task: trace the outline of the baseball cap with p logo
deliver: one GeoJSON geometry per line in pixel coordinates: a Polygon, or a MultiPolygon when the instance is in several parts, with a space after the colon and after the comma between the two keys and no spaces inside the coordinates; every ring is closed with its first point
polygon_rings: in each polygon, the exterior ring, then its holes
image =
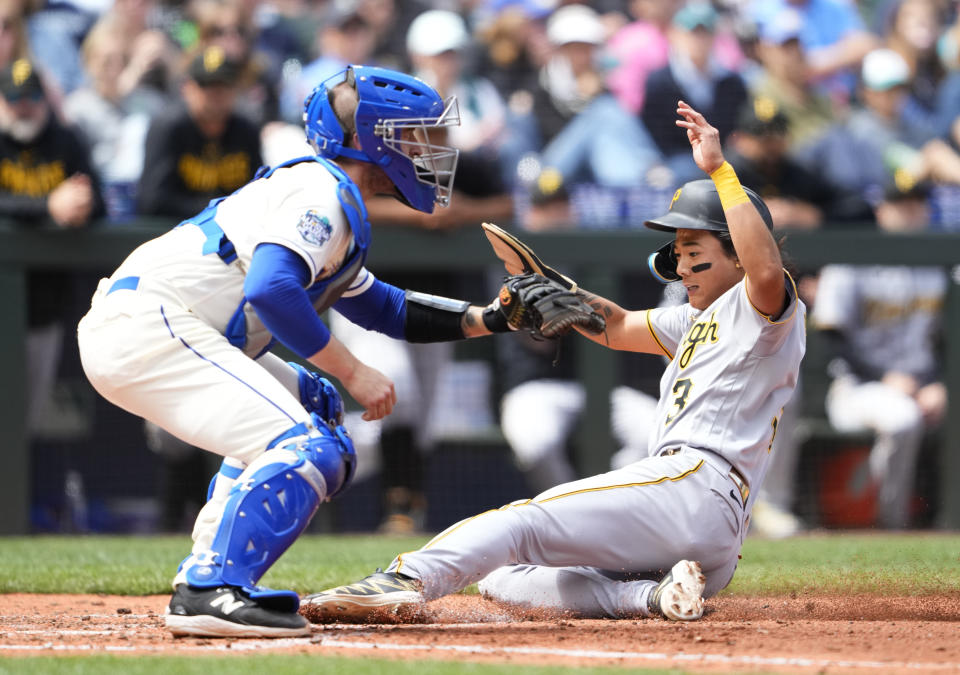
{"type": "Polygon", "coordinates": [[[237,83],[241,75],[241,66],[236,60],[229,57],[221,46],[212,45],[199,52],[190,63],[187,72],[188,77],[202,87],[218,85],[225,85],[229,86],[237,83]]]}
{"type": "Polygon", "coordinates": [[[44,89],[34,66],[28,59],[17,59],[8,66],[0,70],[0,95],[9,102],[13,103],[26,99],[38,101],[44,97],[44,89]]]}

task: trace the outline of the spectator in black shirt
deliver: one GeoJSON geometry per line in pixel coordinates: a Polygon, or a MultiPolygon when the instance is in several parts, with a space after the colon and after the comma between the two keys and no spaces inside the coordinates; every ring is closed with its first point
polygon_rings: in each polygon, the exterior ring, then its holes
{"type": "Polygon", "coordinates": [[[15,218],[27,223],[52,223],[61,227],[80,227],[102,212],[103,206],[87,148],[74,131],[63,126],[52,113],[42,85],[32,63],[19,58],[0,72],[0,159],[6,164],[0,175],[0,215],[15,218]]]}
{"type": "MultiPolygon", "coordinates": [[[[0,217],[12,219],[22,226],[53,225],[60,228],[80,228],[103,213],[103,203],[86,146],[74,132],[60,124],[52,113],[44,89],[32,63],[25,59],[17,59],[0,71],[0,190],[0,217]]],[[[43,414],[56,378],[63,338],[62,318],[69,296],[70,282],[62,272],[32,271],[28,277],[28,332],[27,353],[29,378],[28,401],[28,426],[34,431],[43,424],[43,414]]]]}
{"type": "Polygon", "coordinates": [[[188,68],[182,90],[185,106],[157,116],[152,122],[146,138],[144,164],[138,191],[138,211],[143,214],[188,218],[202,210],[211,199],[228,194],[251,180],[261,161],[259,131],[258,127],[236,112],[235,105],[240,67],[218,46],[210,46],[195,56],[188,68]]]}
{"type": "MultiPolygon", "coordinates": [[[[212,44],[196,54],[189,63],[181,90],[185,104],[153,117],[145,142],[144,166],[138,189],[138,209],[141,214],[170,216],[186,219],[201,211],[211,199],[228,194],[250,181],[262,161],[258,126],[238,112],[235,104],[243,73],[241,64],[229,56],[222,46],[212,44]]],[[[205,489],[194,477],[209,474],[206,453],[184,443],[148,421],[145,425],[147,445],[161,457],[159,496],[162,509],[160,527],[161,531],[180,531],[191,521],[202,504],[205,489]]]]}
{"type": "Polygon", "coordinates": [[[745,104],[740,112],[736,129],[730,136],[725,154],[743,184],[760,194],[770,209],[775,227],[815,229],[826,223],[873,224],[874,218],[871,207],[858,193],[836,187],[788,156],[789,120],[772,98],[760,96],[745,104]]]}
{"type": "Polygon", "coordinates": [[[641,118],[675,176],[674,182],[678,184],[702,177],[702,173],[693,163],[685,130],[675,126],[677,101],[682,100],[694,106],[706,116],[718,130],[723,144],[734,127],[739,109],[747,98],[746,86],[740,75],[724,68],[712,57],[718,18],[717,13],[708,2],[692,2],[674,14],[669,35],[672,47],[667,66],[651,72],[647,79],[641,118]]]}

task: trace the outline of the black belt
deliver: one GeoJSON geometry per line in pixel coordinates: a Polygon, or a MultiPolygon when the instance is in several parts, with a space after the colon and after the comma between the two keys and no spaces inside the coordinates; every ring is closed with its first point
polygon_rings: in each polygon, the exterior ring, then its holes
{"type": "MultiPolygon", "coordinates": [[[[741,473],[731,463],[728,476],[737,487],[743,501],[743,505],[746,506],[750,492],[750,488],[748,483],[741,473]]],[[[660,452],[660,456],[670,456],[680,454],[684,448],[681,447],[667,449],[660,452]]]]}

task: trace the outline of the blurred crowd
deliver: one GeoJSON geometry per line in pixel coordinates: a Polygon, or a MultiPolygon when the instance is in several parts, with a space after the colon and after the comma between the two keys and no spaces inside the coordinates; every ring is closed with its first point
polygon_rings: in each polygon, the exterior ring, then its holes
{"type": "MultiPolygon", "coordinates": [[[[0,0],[0,217],[76,228],[95,221],[121,225],[140,216],[165,216],[174,224],[249,181],[260,166],[311,153],[300,124],[304,99],[314,86],[351,63],[380,65],[414,73],[459,102],[461,126],[449,131],[449,142],[462,150],[451,208],[429,215],[411,211],[388,199],[367,205],[373,222],[442,229],[491,219],[535,231],[571,227],[636,227],[665,208],[678,184],[702,177],[693,163],[685,133],[674,125],[677,100],[688,101],[719,129],[727,157],[744,183],[765,197],[777,228],[857,227],[896,231],[927,229],[960,231],[960,3],[950,0],[603,0],[588,2],[550,0],[0,0]]],[[[946,392],[938,381],[936,341],[946,284],[943,270],[900,274],[881,268],[836,268],[819,280],[815,270],[801,276],[801,291],[812,308],[818,280],[830,299],[812,315],[835,340],[838,363],[826,412],[836,428],[869,429],[878,434],[870,465],[875,481],[892,485],[879,495],[882,525],[907,527],[914,467],[926,429],[936,427],[946,410],[946,392]],[[869,382],[888,389],[856,390],[869,382]]],[[[515,340],[505,348],[511,387],[501,409],[503,429],[531,485],[539,489],[570,478],[574,469],[563,461],[573,420],[583,407],[583,392],[553,351],[529,344],[530,365],[518,366],[524,346],[515,340]],[[554,436],[522,437],[534,417],[554,436]],[[560,380],[549,394],[519,385],[560,380]],[[547,400],[554,409],[528,409],[547,400]]],[[[31,362],[55,366],[64,328],[59,323],[63,282],[53,272],[35,272],[30,281],[31,362]]],[[[634,390],[619,389],[610,401],[627,462],[632,441],[639,449],[643,414],[653,400],[634,390]]],[[[415,466],[420,453],[415,414],[377,432],[375,442],[405,449],[383,459],[384,469],[415,466]]],[[[436,394],[436,372],[451,355],[412,351],[404,357],[372,343],[368,349],[408,365],[397,381],[431,376],[417,386],[425,400],[436,394]]],[[[791,509],[794,455],[785,451],[785,480],[763,500],[781,517],[773,535],[797,531],[791,509]]],[[[423,511],[421,467],[393,488],[400,513],[423,511]]],[[[413,286],[455,296],[453,277],[432,276],[413,286]]],[[[41,400],[54,373],[35,377],[33,396],[41,400]]],[[[569,366],[575,351],[564,346],[563,359],[569,366]]],[[[384,275],[402,287],[412,279],[384,275]]],[[[334,328],[346,341],[350,327],[334,328]]]]}
{"type": "MultiPolygon", "coordinates": [[[[778,226],[811,228],[826,223],[869,223],[884,188],[893,181],[960,186],[960,21],[952,0],[598,0],[584,4],[557,0],[187,0],[0,0],[0,67],[4,70],[0,130],[8,143],[31,144],[54,128],[77,143],[48,215],[59,224],[68,226],[100,213],[119,223],[136,214],[189,216],[208,199],[241,186],[262,163],[273,163],[306,152],[298,127],[306,93],[348,63],[376,64],[413,72],[460,101],[462,124],[449,138],[466,155],[497,173],[505,191],[519,195],[515,215],[525,217],[528,189],[546,168],[557,172],[572,192],[574,216],[581,225],[623,226],[661,208],[664,192],[697,175],[683,132],[674,126],[676,100],[684,99],[705,113],[720,131],[747,183],[769,200],[778,226]]],[[[14,159],[7,181],[52,180],[42,165],[14,159]]]]}

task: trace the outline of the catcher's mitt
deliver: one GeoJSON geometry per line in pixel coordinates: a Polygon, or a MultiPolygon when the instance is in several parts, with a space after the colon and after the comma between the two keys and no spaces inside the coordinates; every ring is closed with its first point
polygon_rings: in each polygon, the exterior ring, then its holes
{"type": "Polygon", "coordinates": [[[529,330],[537,337],[554,338],[564,335],[573,327],[580,327],[594,334],[602,333],[606,329],[605,319],[588,305],[574,292],[557,282],[536,274],[529,273],[507,277],[499,293],[499,309],[511,327],[518,330],[529,330]]]}

